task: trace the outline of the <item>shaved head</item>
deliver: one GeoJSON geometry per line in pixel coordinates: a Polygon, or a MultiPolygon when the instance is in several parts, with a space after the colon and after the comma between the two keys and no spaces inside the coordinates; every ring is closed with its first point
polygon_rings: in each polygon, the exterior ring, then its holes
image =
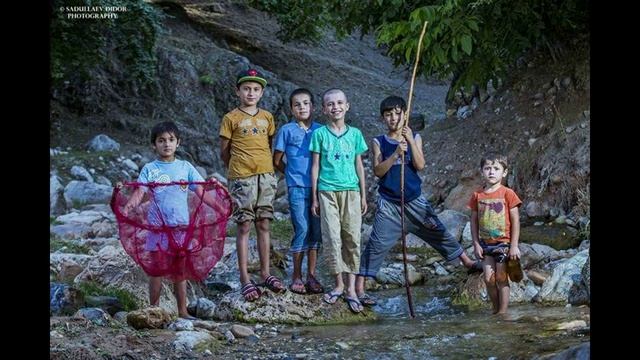
{"type": "Polygon", "coordinates": [[[346,94],[340,89],[336,88],[332,88],[330,89],[325,91],[322,96],[323,106],[325,102],[325,97],[329,95],[338,94],[342,94],[344,97],[345,101],[349,102],[348,101],[346,94]]]}

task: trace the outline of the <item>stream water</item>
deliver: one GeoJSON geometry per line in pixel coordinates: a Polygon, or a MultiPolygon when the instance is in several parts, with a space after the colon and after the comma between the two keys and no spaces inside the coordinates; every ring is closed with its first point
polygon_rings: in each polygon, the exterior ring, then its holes
{"type": "MultiPolygon", "coordinates": [[[[578,331],[563,331],[553,330],[558,324],[571,321],[588,319],[590,312],[589,307],[544,307],[533,304],[515,304],[510,306],[509,312],[506,316],[492,315],[489,304],[484,308],[471,310],[464,306],[453,305],[450,298],[441,295],[443,289],[423,286],[412,288],[416,319],[409,319],[405,288],[371,293],[378,297],[379,304],[371,309],[380,315],[377,321],[353,325],[283,327],[269,339],[263,338],[261,342],[272,343],[280,354],[289,354],[290,358],[421,359],[530,359],[557,352],[590,340],[589,328],[578,331]]],[[[252,349],[247,349],[243,356],[248,356],[252,349]]]]}

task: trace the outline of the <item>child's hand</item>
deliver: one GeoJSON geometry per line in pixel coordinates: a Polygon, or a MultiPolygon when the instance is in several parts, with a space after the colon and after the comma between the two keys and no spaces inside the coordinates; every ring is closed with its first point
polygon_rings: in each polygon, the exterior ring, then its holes
{"type": "Polygon", "coordinates": [[[407,126],[403,127],[401,134],[405,137],[406,141],[410,143],[411,144],[413,143],[414,139],[412,130],[407,126]]]}
{"type": "Polygon", "coordinates": [[[313,216],[319,217],[319,205],[317,199],[314,197],[312,201],[311,207],[311,211],[313,216]]]}
{"type": "Polygon", "coordinates": [[[480,259],[484,259],[483,252],[483,251],[482,247],[478,244],[479,245],[474,244],[474,253],[476,257],[476,258],[480,259]]]}
{"type": "Polygon", "coordinates": [[[115,186],[116,188],[121,189],[122,189],[124,185],[122,181],[118,181],[115,186]]]}
{"type": "Polygon", "coordinates": [[[214,184],[218,185],[222,185],[221,184],[218,180],[217,178],[212,175],[211,175],[207,177],[206,181],[211,182],[214,184]]]}
{"type": "Polygon", "coordinates": [[[400,141],[395,151],[399,157],[402,156],[402,153],[407,151],[408,147],[408,146],[406,141],[400,141]]]}
{"type": "Polygon", "coordinates": [[[365,197],[361,197],[361,214],[363,215],[367,212],[368,208],[368,206],[367,201],[365,197]]]}
{"type": "Polygon", "coordinates": [[[509,258],[513,260],[520,259],[521,255],[519,248],[516,246],[511,246],[509,250],[509,258]]]}
{"type": "Polygon", "coordinates": [[[124,207],[122,212],[125,217],[127,217],[129,212],[136,207],[131,203],[127,203],[124,207]]]}

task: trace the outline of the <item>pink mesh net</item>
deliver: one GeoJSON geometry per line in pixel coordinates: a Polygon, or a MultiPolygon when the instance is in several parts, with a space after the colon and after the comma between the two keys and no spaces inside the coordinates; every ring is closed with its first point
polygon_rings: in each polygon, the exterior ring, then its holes
{"type": "Polygon", "coordinates": [[[118,223],[120,240],[125,250],[143,269],[149,276],[164,276],[173,281],[179,281],[187,279],[203,280],[222,256],[227,222],[231,213],[232,205],[229,194],[225,188],[214,180],[201,182],[144,183],[128,182],[119,187],[115,187],[112,195],[111,207],[118,223]],[[128,212],[124,212],[124,208],[133,193],[138,187],[143,187],[145,193],[139,205],[128,212]],[[186,191],[188,187],[192,190],[199,186],[203,188],[202,197],[193,191],[186,191]],[[182,193],[182,196],[170,196],[182,193]]]}

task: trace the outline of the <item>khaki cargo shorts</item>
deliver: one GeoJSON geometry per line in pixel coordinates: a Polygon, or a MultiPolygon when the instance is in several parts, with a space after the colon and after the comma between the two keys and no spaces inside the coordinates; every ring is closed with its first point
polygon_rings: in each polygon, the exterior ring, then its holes
{"type": "Polygon", "coordinates": [[[229,180],[229,189],[233,202],[233,211],[232,218],[237,223],[241,223],[247,221],[253,221],[261,219],[273,219],[273,201],[276,193],[277,183],[277,179],[273,173],[264,173],[243,178],[233,179],[229,180]]]}

